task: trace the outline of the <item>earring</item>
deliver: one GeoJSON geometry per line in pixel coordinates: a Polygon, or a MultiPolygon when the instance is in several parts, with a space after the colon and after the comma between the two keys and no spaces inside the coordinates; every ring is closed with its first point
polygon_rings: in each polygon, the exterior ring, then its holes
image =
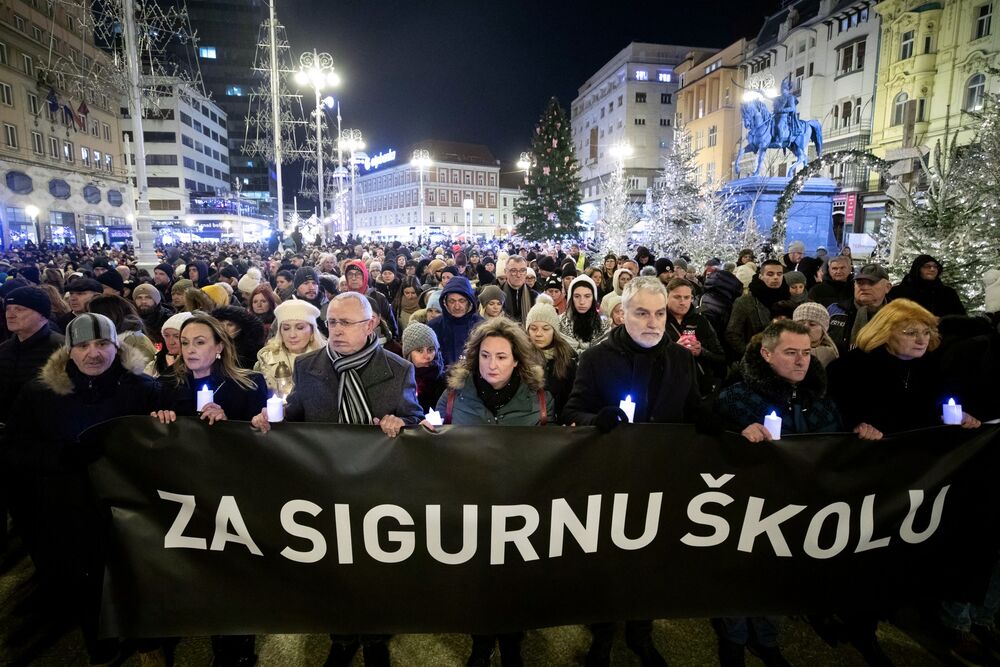
{"type": "Polygon", "coordinates": [[[218,360],[222,359],[221,358],[221,353],[217,353],[216,358],[218,360]]]}

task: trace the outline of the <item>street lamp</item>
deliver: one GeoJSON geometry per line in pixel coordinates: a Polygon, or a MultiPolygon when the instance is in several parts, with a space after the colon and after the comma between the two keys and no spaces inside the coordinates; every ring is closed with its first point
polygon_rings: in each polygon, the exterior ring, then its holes
{"type": "Polygon", "coordinates": [[[471,234],[472,220],[471,215],[475,204],[473,199],[469,198],[463,199],[463,206],[466,216],[466,233],[467,237],[471,234]]]}
{"type": "Polygon", "coordinates": [[[362,151],[365,147],[361,131],[356,129],[345,129],[340,134],[340,138],[338,142],[338,151],[343,150],[348,151],[350,156],[349,167],[351,182],[351,202],[350,225],[349,233],[353,232],[355,222],[356,200],[355,173],[356,169],[355,160],[355,151],[362,151]]]}
{"type": "Polygon", "coordinates": [[[424,236],[424,209],[425,199],[423,181],[424,169],[433,165],[428,150],[424,149],[415,150],[411,159],[411,165],[417,168],[419,173],[419,181],[420,185],[419,200],[418,242],[420,237],[424,236]]]}
{"type": "Polygon", "coordinates": [[[26,216],[30,219],[36,234],[36,238],[40,241],[44,238],[43,237],[37,223],[37,218],[40,212],[39,208],[33,204],[29,204],[24,209],[26,216]]]}
{"type": "Polygon", "coordinates": [[[301,86],[311,85],[314,89],[315,95],[315,106],[317,157],[317,181],[319,205],[319,218],[324,218],[323,148],[322,143],[322,111],[321,90],[327,87],[337,87],[340,82],[340,77],[334,70],[332,56],[328,53],[318,53],[314,50],[300,54],[300,69],[294,74],[295,82],[301,86]]]}
{"type": "Polygon", "coordinates": [[[533,163],[532,155],[528,152],[521,152],[520,157],[516,165],[521,170],[525,171],[525,184],[527,184],[529,171],[533,163]]]}

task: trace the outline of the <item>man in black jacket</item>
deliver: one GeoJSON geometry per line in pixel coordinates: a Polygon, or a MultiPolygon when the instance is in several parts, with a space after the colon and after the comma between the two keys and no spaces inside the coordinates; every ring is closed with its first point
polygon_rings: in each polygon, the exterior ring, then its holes
{"type": "Polygon", "coordinates": [[[826,273],[822,282],[817,284],[808,291],[808,300],[817,302],[826,307],[836,303],[852,299],[854,289],[853,278],[851,277],[852,267],[850,257],[839,255],[829,258],[826,264],[826,273]]]}
{"type": "MultiPolygon", "coordinates": [[[[595,425],[605,432],[628,418],[618,405],[628,394],[636,401],[634,423],[662,423],[695,422],[699,401],[696,366],[691,352],[673,343],[665,333],[668,317],[667,290],[656,277],[642,277],[631,281],[623,291],[624,325],[613,329],[606,339],[582,353],[571,394],[564,411],[563,421],[568,424],[595,425]]],[[[651,640],[652,620],[635,620],[626,622],[626,643],[640,658],[644,666],[667,665],[651,640]]],[[[614,622],[591,625],[593,639],[586,665],[609,665],[614,633],[614,622]]]]}
{"type": "Polygon", "coordinates": [[[668,297],[668,321],[665,333],[673,342],[688,350],[694,356],[698,375],[698,383],[703,397],[712,394],[725,369],[725,352],[710,322],[693,308],[693,291],[689,282],[685,279],[672,279],[666,286],[668,297]]]}

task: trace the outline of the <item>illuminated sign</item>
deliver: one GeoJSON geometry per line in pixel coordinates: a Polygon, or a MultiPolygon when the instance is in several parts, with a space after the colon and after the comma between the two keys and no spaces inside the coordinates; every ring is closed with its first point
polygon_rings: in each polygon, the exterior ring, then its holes
{"type": "Polygon", "coordinates": [[[754,76],[747,81],[746,88],[757,91],[764,91],[777,89],[774,75],[770,73],[754,76]]]}
{"type": "Polygon", "coordinates": [[[365,165],[366,170],[373,170],[384,164],[394,161],[396,158],[396,151],[392,149],[389,150],[366,158],[365,165]]]}

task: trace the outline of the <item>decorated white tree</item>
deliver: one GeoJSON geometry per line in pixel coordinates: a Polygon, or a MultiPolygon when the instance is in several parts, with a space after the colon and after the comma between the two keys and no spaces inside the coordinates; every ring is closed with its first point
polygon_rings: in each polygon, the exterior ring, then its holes
{"type": "Polygon", "coordinates": [[[675,130],[671,151],[663,160],[662,169],[652,192],[652,203],[648,234],[651,250],[659,255],[675,256],[685,248],[687,236],[702,214],[704,190],[698,183],[696,156],[697,152],[692,146],[689,132],[679,128],[675,130]]]}
{"type": "Polygon", "coordinates": [[[698,267],[713,258],[735,262],[741,249],[748,248],[755,250],[760,247],[763,240],[756,226],[734,202],[731,194],[720,188],[712,190],[705,188],[698,207],[696,222],[689,227],[684,239],[684,251],[698,267]]]}
{"type": "Polygon", "coordinates": [[[636,205],[631,201],[627,177],[623,168],[620,166],[612,172],[611,176],[604,185],[605,194],[602,200],[602,218],[598,226],[601,250],[605,253],[614,253],[618,255],[628,252],[629,232],[639,221],[636,205]]]}

